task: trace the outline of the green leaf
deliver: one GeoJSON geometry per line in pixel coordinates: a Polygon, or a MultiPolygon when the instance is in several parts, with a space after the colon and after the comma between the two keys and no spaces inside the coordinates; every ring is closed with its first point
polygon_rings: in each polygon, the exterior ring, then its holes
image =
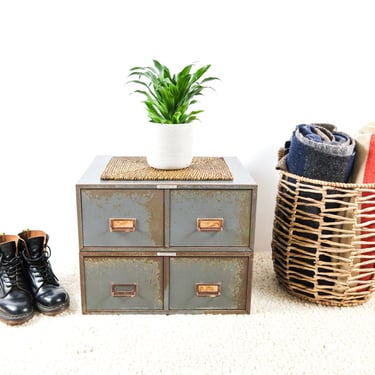
{"type": "Polygon", "coordinates": [[[171,75],[169,68],[162,64],[157,60],[153,60],[154,67],[143,67],[137,66],[129,69],[129,77],[138,77],[128,82],[139,86],[144,89],[137,89],[132,92],[142,94],[146,99],[144,102],[151,122],[164,123],[188,123],[199,119],[198,116],[204,110],[191,110],[191,106],[197,103],[196,97],[203,95],[203,91],[212,87],[202,85],[205,83],[220,79],[216,77],[208,77],[199,82],[211,65],[206,65],[197,69],[192,75],[193,64],[186,65],[178,74],[171,75]]]}

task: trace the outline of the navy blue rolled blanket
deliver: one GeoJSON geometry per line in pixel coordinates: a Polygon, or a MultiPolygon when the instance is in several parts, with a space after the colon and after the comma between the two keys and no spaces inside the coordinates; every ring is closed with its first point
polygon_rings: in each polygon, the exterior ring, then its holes
{"type": "Polygon", "coordinates": [[[286,168],[289,172],[297,175],[319,180],[338,182],[346,182],[349,180],[355,156],[355,140],[345,133],[337,131],[333,125],[327,124],[303,124],[297,126],[290,141],[289,150],[287,149],[286,168]]]}

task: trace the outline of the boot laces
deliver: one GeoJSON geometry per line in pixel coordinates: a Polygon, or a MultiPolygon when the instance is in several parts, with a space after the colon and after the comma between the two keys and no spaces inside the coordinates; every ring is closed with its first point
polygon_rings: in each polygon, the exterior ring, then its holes
{"type": "Polygon", "coordinates": [[[25,257],[26,261],[29,263],[33,270],[34,275],[37,279],[39,283],[40,281],[43,285],[48,284],[57,284],[58,280],[52,270],[50,266],[49,259],[51,255],[51,251],[50,246],[46,245],[45,249],[39,257],[34,259],[27,258],[25,257]]]}
{"type": "Polygon", "coordinates": [[[0,269],[2,276],[3,274],[3,279],[7,288],[11,289],[14,287],[18,286],[18,282],[20,281],[21,271],[21,262],[19,257],[15,256],[10,260],[8,261],[4,259],[0,258],[0,269]]]}

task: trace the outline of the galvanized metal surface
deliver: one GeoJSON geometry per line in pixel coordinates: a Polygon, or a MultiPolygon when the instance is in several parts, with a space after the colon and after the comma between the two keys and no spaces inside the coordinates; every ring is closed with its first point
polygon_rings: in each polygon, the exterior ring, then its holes
{"type": "Polygon", "coordinates": [[[164,251],[157,256],[153,253],[147,256],[148,252],[109,252],[102,254],[95,252],[81,253],[82,310],[84,314],[112,312],[121,313],[141,312],[166,313],[170,314],[179,313],[250,313],[253,252],[210,252],[200,252],[188,251],[171,255],[164,251]],[[213,288],[219,286],[220,294],[202,295],[197,294],[197,285],[203,285],[213,288]]]}
{"type": "Polygon", "coordinates": [[[85,293],[86,307],[88,311],[93,310],[158,309],[163,309],[163,259],[159,257],[84,257],[85,293]],[[111,292],[115,289],[119,291],[123,285],[135,285],[136,292],[134,296],[118,296],[111,292]]]}
{"type": "Polygon", "coordinates": [[[251,190],[209,190],[195,189],[193,190],[174,190],[170,192],[170,246],[249,246],[250,227],[251,197],[251,190]],[[223,230],[218,232],[203,232],[198,230],[197,225],[197,218],[222,218],[224,222],[223,230]]]}
{"type": "Polygon", "coordinates": [[[249,258],[245,257],[207,257],[203,258],[187,257],[177,257],[175,258],[170,258],[170,309],[232,309],[245,310],[247,293],[249,258]],[[196,292],[196,284],[201,284],[220,285],[220,295],[210,296],[198,296],[196,292]]]}
{"type": "Polygon", "coordinates": [[[164,242],[164,205],[163,192],[159,190],[129,190],[107,189],[85,189],[81,191],[82,217],[83,245],[86,246],[163,246],[164,242]],[[126,219],[135,218],[137,223],[135,231],[126,233],[122,232],[114,232],[110,230],[110,218],[126,219]]]}

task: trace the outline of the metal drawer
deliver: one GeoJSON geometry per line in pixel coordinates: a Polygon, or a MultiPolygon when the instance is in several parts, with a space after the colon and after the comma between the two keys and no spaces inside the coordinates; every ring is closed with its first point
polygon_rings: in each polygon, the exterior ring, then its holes
{"type": "Polygon", "coordinates": [[[86,189],[81,191],[81,212],[83,246],[163,246],[164,242],[164,199],[163,191],[153,190],[141,190],[91,189],[86,189]]]}
{"type": "Polygon", "coordinates": [[[251,286],[249,273],[251,265],[250,264],[251,258],[246,256],[232,257],[182,257],[170,258],[170,304],[169,309],[174,310],[237,310],[246,311],[249,307],[248,291],[251,286]]]}
{"type": "Polygon", "coordinates": [[[252,194],[251,190],[195,190],[181,190],[171,191],[170,200],[170,246],[249,246],[250,242],[250,225],[252,194]]]}
{"type": "Polygon", "coordinates": [[[114,256],[104,257],[98,256],[92,257],[88,256],[83,258],[83,270],[85,285],[83,312],[108,311],[137,310],[159,310],[163,309],[163,257],[132,257],[114,256]]]}

